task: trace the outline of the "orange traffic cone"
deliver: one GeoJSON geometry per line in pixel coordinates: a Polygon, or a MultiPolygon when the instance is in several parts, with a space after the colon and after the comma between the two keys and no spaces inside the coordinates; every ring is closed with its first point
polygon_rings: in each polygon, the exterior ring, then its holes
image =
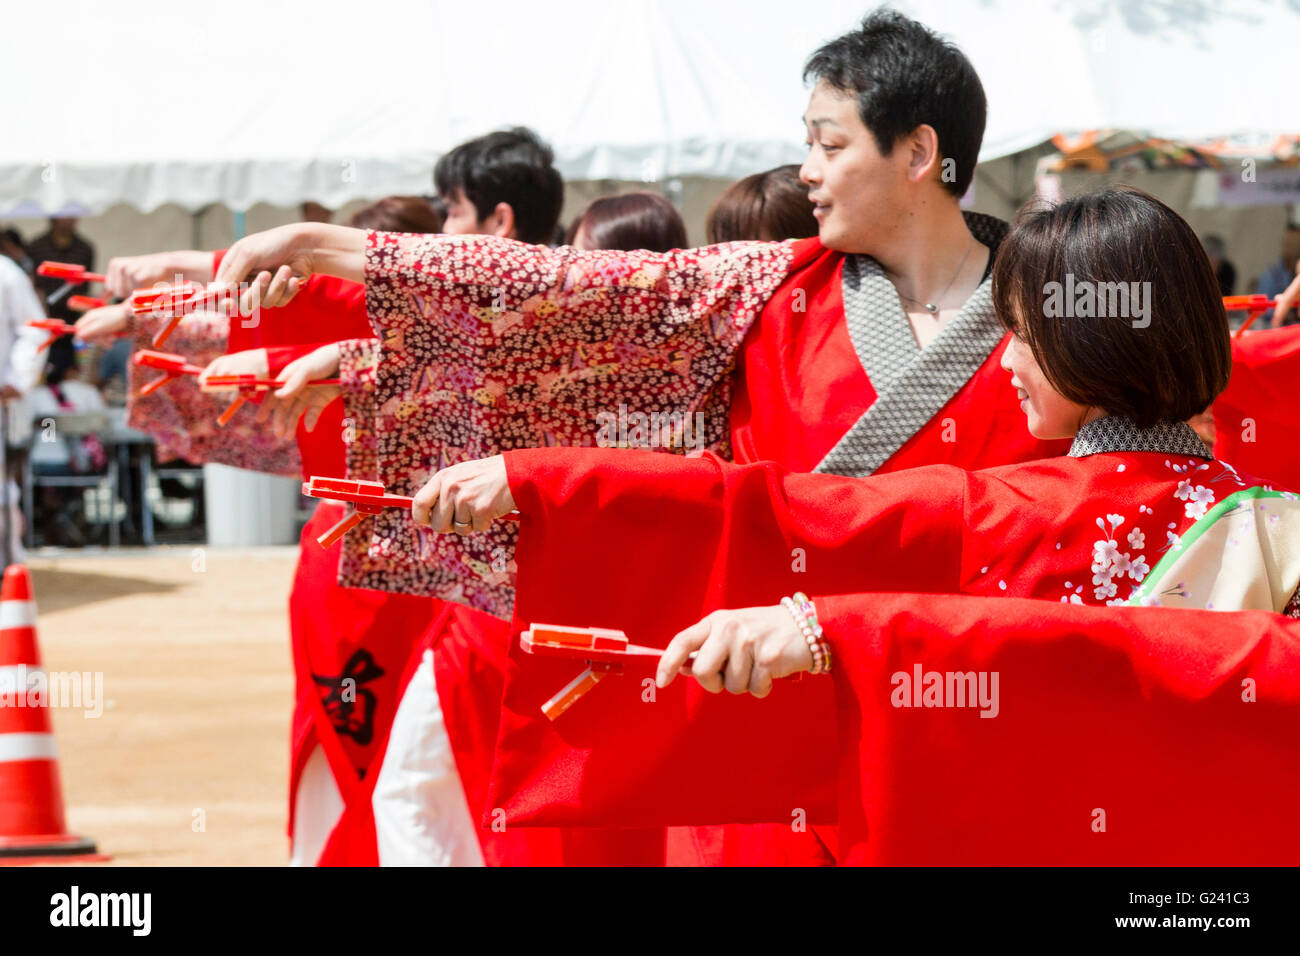
{"type": "Polygon", "coordinates": [[[36,706],[30,706],[28,678],[41,669],[35,629],[36,613],[28,568],[17,564],[7,567],[0,590],[0,865],[40,862],[84,862],[108,859],[97,854],[93,841],[66,833],[55,743],[43,694],[35,698],[36,706]]]}

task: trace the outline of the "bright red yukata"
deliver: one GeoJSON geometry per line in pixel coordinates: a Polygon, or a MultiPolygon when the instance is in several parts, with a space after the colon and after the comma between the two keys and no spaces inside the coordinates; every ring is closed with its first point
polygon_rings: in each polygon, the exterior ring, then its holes
{"type": "MultiPolygon", "coordinates": [[[[936,592],[1055,600],[1056,605],[1133,603],[1292,611],[1300,573],[1299,547],[1300,502],[1294,494],[1269,491],[1207,455],[1193,432],[1180,424],[1150,435],[1108,418],[1081,433],[1073,456],[973,472],[938,465],[860,480],[788,473],[770,464],[740,466],[638,453],[579,450],[518,451],[506,455],[514,497],[521,514],[516,629],[533,622],[589,624],[624,629],[635,643],[662,646],[677,631],[715,609],[771,605],[797,589],[813,594],[832,645],[848,681],[859,679],[853,653],[876,666],[911,654],[906,628],[888,632],[889,619],[875,615],[882,597],[862,590],[936,592]],[[900,634],[897,645],[872,644],[875,631],[900,634]],[[1227,555],[1244,573],[1223,575],[1227,555]],[[1252,573],[1261,555],[1271,570],[1252,573]],[[559,584],[582,579],[580,593],[559,584]]],[[[941,841],[918,848],[912,860],[902,847],[863,848],[862,813],[887,831],[901,796],[889,793],[898,775],[924,763],[931,782],[947,757],[916,723],[904,726],[910,749],[891,749],[896,728],[868,722],[892,716],[876,702],[835,746],[833,709],[819,709],[831,681],[780,682],[768,700],[707,695],[688,679],[645,699],[654,659],[603,682],[552,723],[540,715],[540,703],[573,678],[581,665],[518,654],[513,647],[491,801],[517,823],[680,824],[752,820],[842,820],[847,860],[1030,862],[1052,851],[1029,840],[1010,840],[1008,854],[984,856],[997,839],[984,832],[949,847],[941,841]],[[876,742],[885,749],[869,768],[892,776],[858,780],[858,761],[876,742]]],[[[980,643],[934,624],[926,633],[934,647],[999,656],[1012,671],[1025,628],[1008,628],[1005,644],[980,643]]],[[[1032,664],[1058,676],[1036,695],[1060,692],[1060,676],[1096,651],[1077,627],[1068,633],[1084,650],[1032,664]]],[[[987,722],[1004,742],[1033,735],[1034,722],[1017,719],[987,722]]],[[[951,784],[926,798],[935,832],[951,833],[935,803],[960,802],[951,784]]],[[[1166,681],[1188,663],[1166,642],[1166,658],[1143,665],[1166,681]]],[[[902,824],[914,839],[927,814],[908,811],[902,824]]],[[[1076,778],[1052,780],[1046,789],[1064,800],[1076,778]]],[[[1144,839],[1113,844],[1136,853],[1162,844],[1144,839]]],[[[964,744],[986,721],[975,720],[951,738],[964,744]]],[[[1023,750],[1008,750],[997,759],[1000,766],[1023,760],[1023,750]]],[[[915,597],[897,607],[915,607],[921,620],[929,598],[915,597]]],[[[1057,804],[1036,816],[1061,822],[1066,812],[1057,804]]],[[[1071,648],[1058,629],[1043,645],[1071,648]]],[[[1001,787],[966,760],[971,777],[1001,787]]],[[[1133,687],[1125,683],[1123,706],[1131,710],[1133,687]]],[[[1146,805],[1144,821],[1160,815],[1162,807],[1146,805]]],[[[999,793],[983,792],[978,807],[997,800],[999,793]]],[[[1107,792],[1124,791],[1122,771],[1107,792]]],[[[1124,808],[1134,810],[1134,793],[1125,790],[1124,808]]]]}
{"type": "MultiPolygon", "coordinates": [[[[863,474],[943,461],[969,467],[1044,457],[1066,447],[1031,438],[998,361],[1006,339],[992,312],[987,279],[937,342],[919,353],[894,289],[872,261],[827,251],[816,239],[782,243],[740,243],[664,254],[554,250],[484,237],[411,237],[371,234],[366,265],[368,315],[384,345],[376,379],[374,445],[379,478],[395,493],[413,493],[441,466],[511,448],[598,443],[601,416],[665,413],[700,421],[692,444],[746,460],[764,456],[801,468],[863,474]],[[742,369],[733,404],[732,361],[739,348],[742,369]]],[[[343,566],[345,581],[440,596],[506,616],[513,606],[515,529],[508,526],[470,537],[424,535],[395,510],[378,519],[370,555],[343,566]]],[[[448,722],[467,792],[481,785],[489,754],[463,748],[448,722]]],[[[995,247],[1006,227],[986,217],[969,216],[976,237],[995,247]]],[[[495,725],[497,703],[480,693],[475,724],[495,725]]],[[[811,858],[763,846],[750,859],[811,858]]],[[[831,695],[810,688],[807,695],[830,716],[831,695]]],[[[455,675],[439,672],[439,694],[452,697],[455,675]]]]}
{"type": "Polygon", "coordinates": [[[1297,383],[1300,379],[1300,325],[1278,329],[1254,332],[1233,339],[1233,368],[1228,388],[1213,404],[1216,455],[1233,462],[1243,469],[1272,478],[1289,487],[1300,487],[1300,428],[1295,413],[1297,383]]]}

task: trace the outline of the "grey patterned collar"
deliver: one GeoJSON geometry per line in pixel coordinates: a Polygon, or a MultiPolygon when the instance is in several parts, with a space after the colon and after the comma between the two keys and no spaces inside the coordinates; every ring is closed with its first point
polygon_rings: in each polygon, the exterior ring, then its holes
{"type": "Polygon", "coordinates": [[[1071,457],[1084,457],[1095,454],[1122,451],[1149,451],[1208,459],[1213,458],[1199,436],[1188,424],[1180,422],[1162,422],[1150,428],[1140,427],[1129,418],[1118,416],[1107,416],[1088,423],[1079,429],[1067,454],[1071,457]]]}
{"type": "MultiPolygon", "coordinates": [[[[869,256],[845,256],[842,279],[845,320],[855,351],[878,397],[871,407],[850,427],[815,470],[819,472],[862,477],[875,471],[934,417],[988,359],[1005,334],[993,311],[989,270],[960,311],[925,350],[918,347],[899,295],[879,264],[869,256]]],[[[973,237],[990,248],[990,265],[1009,228],[1005,222],[983,214],[963,213],[973,237]]]]}

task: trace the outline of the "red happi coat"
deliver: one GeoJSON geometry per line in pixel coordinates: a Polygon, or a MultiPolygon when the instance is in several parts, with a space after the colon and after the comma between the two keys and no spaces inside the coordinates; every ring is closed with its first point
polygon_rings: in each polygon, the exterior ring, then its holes
{"type": "Polygon", "coordinates": [[[1296,384],[1300,379],[1300,325],[1278,329],[1254,332],[1233,339],[1233,368],[1228,388],[1213,404],[1216,455],[1248,471],[1275,479],[1287,487],[1300,487],[1300,427],[1294,413],[1296,384]]]}
{"type": "MultiPolygon", "coordinates": [[[[773,605],[785,594],[838,595],[820,616],[836,647],[859,636],[840,622],[872,618],[875,596],[846,597],[864,591],[904,591],[1035,598],[1098,606],[1128,599],[1197,519],[1250,483],[1220,462],[1165,452],[1123,451],[1041,461],[974,472],[938,465],[860,479],[789,474],[772,464],[728,465],[712,457],[695,461],[641,453],[548,449],[506,454],[507,466],[521,521],[515,630],[534,622],[579,623],[621,628],[637,643],[663,646],[673,634],[715,609],[773,605]],[[583,580],[580,591],[559,584],[583,580]]],[[[575,664],[519,654],[513,646],[490,802],[518,824],[653,825],[836,819],[836,747],[830,681],[782,681],[767,700],[708,695],[687,679],[646,698],[654,660],[603,682],[553,723],[541,716],[540,705],[576,674],[575,664]]],[[[1173,601],[1178,582],[1162,581],[1148,603],[1173,601]]],[[[1268,595],[1275,611],[1284,607],[1291,591],[1268,595]]]]}

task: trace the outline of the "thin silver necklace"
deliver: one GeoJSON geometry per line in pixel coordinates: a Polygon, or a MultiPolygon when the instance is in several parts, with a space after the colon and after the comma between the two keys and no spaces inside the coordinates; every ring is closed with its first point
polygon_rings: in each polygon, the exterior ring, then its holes
{"type": "MultiPolygon", "coordinates": [[[[948,284],[936,298],[936,300],[942,300],[952,286],[964,266],[975,243],[975,238],[972,233],[968,248],[948,284]]],[[[895,286],[898,295],[904,299],[920,305],[933,316],[938,316],[939,306],[933,302],[924,302],[906,295],[897,290],[897,286],[895,286]]]]}

